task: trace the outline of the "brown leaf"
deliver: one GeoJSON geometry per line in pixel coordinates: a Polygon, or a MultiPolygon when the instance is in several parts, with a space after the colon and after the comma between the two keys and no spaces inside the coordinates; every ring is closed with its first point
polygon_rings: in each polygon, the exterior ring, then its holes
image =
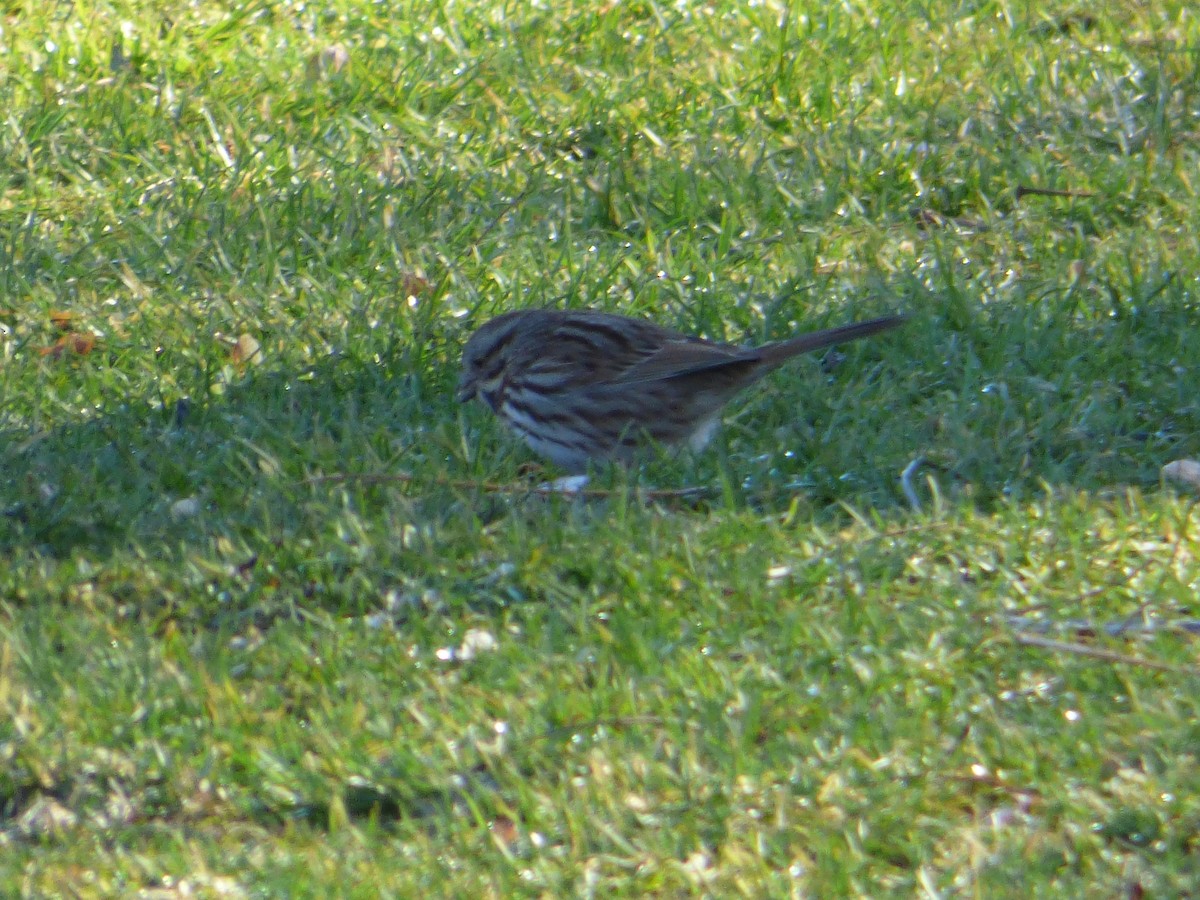
{"type": "Polygon", "coordinates": [[[256,363],[261,362],[262,356],[260,344],[253,336],[243,332],[232,346],[230,352],[234,363],[245,363],[249,362],[256,363]]]}
{"type": "Polygon", "coordinates": [[[502,845],[504,849],[509,849],[517,840],[519,836],[519,830],[515,822],[506,816],[500,815],[490,823],[491,832],[498,843],[502,845]]]}
{"type": "Polygon", "coordinates": [[[306,68],[306,74],[311,81],[339,73],[350,63],[350,56],[348,50],[341,44],[333,44],[312,55],[309,59],[306,68]]]}
{"type": "Polygon", "coordinates": [[[431,286],[428,280],[420,275],[413,273],[405,273],[402,280],[401,290],[404,298],[425,296],[430,292],[431,286]]]}
{"type": "Polygon", "coordinates": [[[53,326],[60,331],[67,331],[71,329],[76,314],[69,311],[56,310],[50,312],[50,321],[53,326]]]}
{"type": "Polygon", "coordinates": [[[60,336],[52,346],[38,349],[39,354],[54,359],[59,359],[65,354],[70,353],[81,356],[90,354],[96,348],[97,340],[96,335],[86,332],[69,332],[60,336]]]}

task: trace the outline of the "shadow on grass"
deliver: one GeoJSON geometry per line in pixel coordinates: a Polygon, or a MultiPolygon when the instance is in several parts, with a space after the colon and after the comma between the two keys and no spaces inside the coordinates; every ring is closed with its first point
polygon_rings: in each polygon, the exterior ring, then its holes
{"type": "Polygon", "coordinates": [[[393,361],[368,365],[337,358],[300,374],[253,371],[217,395],[202,399],[168,397],[159,402],[131,401],[116,403],[93,418],[41,433],[11,431],[0,435],[0,464],[5,474],[0,492],[0,550],[10,552],[22,547],[59,559],[85,549],[90,557],[105,557],[124,544],[149,541],[163,548],[184,544],[197,535],[197,522],[207,522],[233,536],[240,529],[272,524],[285,530],[292,513],[312,495],[306,479],[326,472],[407,470],[430,462],[430,449],[450,433],[449,422],[434,436],[424,424],[442,416],[423,382],[402,373],[393,361]]]}
{"type": "MultiPolygon", "coordinates": [[[[173,558],[200,542],[225,541],[234,575],[251,575],[261,551],[324,538],[322,569],[332,579],[355,568],[354,536],[338,530],[347,514],[362,521],[378,516],[399,544],[420,540],[420,525],[466,520],[487,521],[510,514],[514,506],[471,485],[468,443],[450,401],[452,372],[430,374],[429,360],[414,360],[411,349],[395,347],[372,358],[332,357],[299,373],[250,366],[220,393],[115,403],[100,415],[41,434],[0,433],[0,551],[64,559],[76,554],[102,560],[121,547],[155,558],[173,558]]],[[[1087,489],[1109,485],[1154,485],[1161,464],[1195,443],[1189,436],[1200,424],[1200,406],[1177,373],[1187,359],[1141,367],[1129,361],[1176,345],[1190,315],[1185,301],[1152,320],[1082,324],[1056,320],[1042,329],[1028,316],[990,314],[950,331],[944,322],[914,322],[888,342],[858,351],[848,379],[811,368],[796,377],[831,381],[806,398],[799,412],[768,385],[751,402],[758,404],[744,427],[757,433],[785,427],[798,446],[794,453],[723,458],[719,447],[690,462],[692,470],[646,468],[649,483],[713,485],[699,512],[735,504],[766,514],[785,512],[799,500],[820,517],[849,515],[839,504],[861,502],[879,516],[905,516],[911,510],[898,481],[902,467],[918,457],[927,460],[915,483],[928,499],[924,475],[932,475],[946,495],[982,508],[1059,483],[1087,489]],[[870,481],[844,480],[839,473],[856,464],[870,481]],[[902,368],[899,359],[940,360],[942,364],[902,368]]],[[[489,432],[486,453],[513,452],[515,460],[529,458],[522,448],[501,451],[489,432]]]]}
{"type": "MultiPolygon", "coordinates": [[[[0,486],[0,552],[28,551],[60,560],[77,553],[101,560],[123,546],[168,555],[206,536],[244,537],[249,545],[283,541],[307,528],[320,534],[339,493],[353,493],[356,498],[403,497],[421,512],[418,521],[435,522],[447,519],[457,500],[472,504],[466,512],[487,522],[510,509],[505,497],[489,497],[482,481],[472,490],[468,444],[450,401],[450,379],[426,380],[400,351],[381,361],[334,359],[300,373],[250,369],[219,393],[197,398],[181,396],[115,403],[95,416],[45,432],[0,432],[0,463],[6,476],[0,486]]],[[[501,426],[480,410],[474,412],[496,440],[486,440],[488,460],[534,460],[519,443],[499,435],[501,426]]],[[[681,491],[674,507],[706,510],[729,502],[716,487],[697,504],[681,491]]],[[[719,483],[719,453],[708,452],[692,473],[711,485],[719,483]]],[[[648,467],[648,478],[687,482],[671,459],[662,461],[668,468],[648,467]]],[[[788,505],[792,493],[764,493],[747,501],[754,506],[788,505]]],[[[613,469],[609,476],[614,494],[636,481],[613,469]]],[[[531,475],[530,485],[557,473],[549,470],[531,475]]]]}

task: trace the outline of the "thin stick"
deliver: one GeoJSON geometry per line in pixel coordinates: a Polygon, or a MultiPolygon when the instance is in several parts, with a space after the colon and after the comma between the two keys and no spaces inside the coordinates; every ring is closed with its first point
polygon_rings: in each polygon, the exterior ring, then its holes
{"type": "MultiPolygon", "coordinates": [[[[1071,619],[1063,621],[1028,621],[1023,615],[1007,615],[1004,620],[1016,631],[1026,634],[1045,634],[1053,630],[1071,632],[1085,636],[1102,634],[1112,638],[1130,635],[1151,635],[1166,632],[1180,632],[1192,635],[1200,635],[1200,619],[1186,618],[1173,620],[1167,619],[1140,622],[1131,617],[1113,621],[1096,623],[1082,619],[1071,619]]],[[[1098,589],[1086,593],[1093,595],[1103,592],[1098,589]]]]}
{"type": "MultiPolygon", "coordinates": [[[[529,494],[604,499],[619,495],[622,491],[611,489],[589,488],[577,490],[557,490],[549,485],[531,485],[523,483],[507,484],[438,478],[431,478],[429,483],[461,490],[481,490],[486,493],[505,494],[529,494]]],[[[406,473],[380,474],[368,473],[338,473],[310,477],[300,482],[307,485],[348,483],[377,484],[408,484],[417,480],[413,475],[406,473]]],[[[691,487],[678,489],[648,489],[640,491],[641,495],[651,500],[670,499],[686,499],[702,496],[711,490],[705,487],[691,487]]]]}
{"type": "Polygon", "coordinates": [[[1200,669],[1187,666],[1179,666],[1124,654],[1078,643],[1057,641],[1025,633],[1018,632],[1013,636],[1017,643],[1065,653],[1071,653],[1112,662],[1121,663],[1185,675],[1200,676],[1200,669]]]}
{"type": "Polygon", "coordinates": [[[1092,198],[1097,195],[1093,192],[1059,190],[1039,188],[1023,185],[1018,185],[1015,191],[1015,197],[1018,202],[1023,196],[1039,196],[1073,198],[1092,198]]]}
{"type": "Polygon", "coordinates": [[[302,480],[300,484],[313,485],[328,483],[334,483],[357,482],[370,484],[405,483],[413,481],[414,477],[410,474],[403,473],[383,474],[357,473],[338,473],[326,475],[314,476],[302,480]]]}

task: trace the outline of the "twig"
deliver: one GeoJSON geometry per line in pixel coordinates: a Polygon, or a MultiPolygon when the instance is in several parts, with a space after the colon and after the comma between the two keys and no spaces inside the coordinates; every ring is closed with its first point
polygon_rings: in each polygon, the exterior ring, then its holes
{"type": "MultiPolygon", "coordinates": [[[[480,490],[486,493],[501,494],[529,494],[543,496],[558,496],[605,499],[624,493],[616,489],[588,488],[568,491],[554,488],[548,484],[533,485],[525,483],[506,484],[455,479],[431,478],[428,483],[460,490],[480,490]]],[[[412,483],[418,480],[410,473],[377,474],[373,473],[338,473],[307,478],[300,482],[305,485],[356,483],[367,484],[412,483]]],[[[711,489],[706,487],[690,487],[677,489],[645,489],[637,492],[649,500],[689,499],[706,495],[711,489]]]]}
{"type": "Polygon", "coordinates": [[[1093,198],[1097,195],[1093,192],[1060,190],[1038,188],[1019,184],[1015,190],[1015,199],[1019,201],[1026,196],[1039,196],[1073,198],[1093,198]]]}
{"type": "Polygon", "coordinates": [[[1200,635],[1200,619],[1189,618],[1174,620],[1148,621],[1136,621],[1136,615],[1112,622],[1095,623],[1080,619],[1072,619],[1059,622],[1039,621],[1029,621],[1021,615],[1011,615],[1006,617],[1007,622],[1014,630],[1028,634],[1044,634],[1051,631],[1067,631],[1083,636],[1101,634],[1111,637],[1119,637],[1125,635],[1150,635],[1164,632],[1179,631],[1194,635],[1200,635]]]}
{"type": "Polygon", "coordinates": [[[1200,676],[1200,669],[1189,666],[1179,666],[1107,650],[1078,643],[1058,641],[1025,633],[1018,632],[1013,635],[1018,644],[1042,648],[1059,652],[1076,654],[1102,660],[1169,672],[1184,675],[1200,676]]]}
{"type": "Polygon", "coordinates": [[[337,473],[327,475],[313,476],[302,480],[301,483],[307,485],[314,485],[326,483],[339,483],[354,482],[371,484],[384,483],[407,483],[414,480],[414,476],[404,473],[382,474],[360,473],[337,473]]]}
{"type": "MultiPolygon", "coordinates": [[[[567,490],[556,488],[551,483],[543,483],[526,490],[531,493],[543,496],[561,496],[603,499],[620,495],[625,492],[618,489],[586,488],[575,490],[567,490]]],[[[710,487],[690,487],[675,489],[640,489],[635,492],[649,500],[676,499],[689,499],[701,497],[710,492],[710,487]]],[[[487,488],[499,493],[521,493],[520,485],[507,486],[501,485],[492,485],[487,488]]]]}

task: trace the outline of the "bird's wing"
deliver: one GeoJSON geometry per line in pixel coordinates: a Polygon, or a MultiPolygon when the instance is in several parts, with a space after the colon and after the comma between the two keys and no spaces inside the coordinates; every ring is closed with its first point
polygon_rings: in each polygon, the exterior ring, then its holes
{"type": "Polygon", "coordinates": [[[757,360],[756,351],[719,344],[697,339],[682,338],[668,341],[662,344],[654,351],[629,365],[612,380],[617,383],[626,384],[641,383],[689,375],[737,364],[751,363],[757,360]]]}
{"type": "Polygon", "coordinates": [[[757,352],[689,337],[647,321],[591,311],[573,311],[557,315],[525,363],[525,375],[544,389],[571,390],[581,388],[646,383],[718,368],[725,365],[758,361],[757,352]]]}

